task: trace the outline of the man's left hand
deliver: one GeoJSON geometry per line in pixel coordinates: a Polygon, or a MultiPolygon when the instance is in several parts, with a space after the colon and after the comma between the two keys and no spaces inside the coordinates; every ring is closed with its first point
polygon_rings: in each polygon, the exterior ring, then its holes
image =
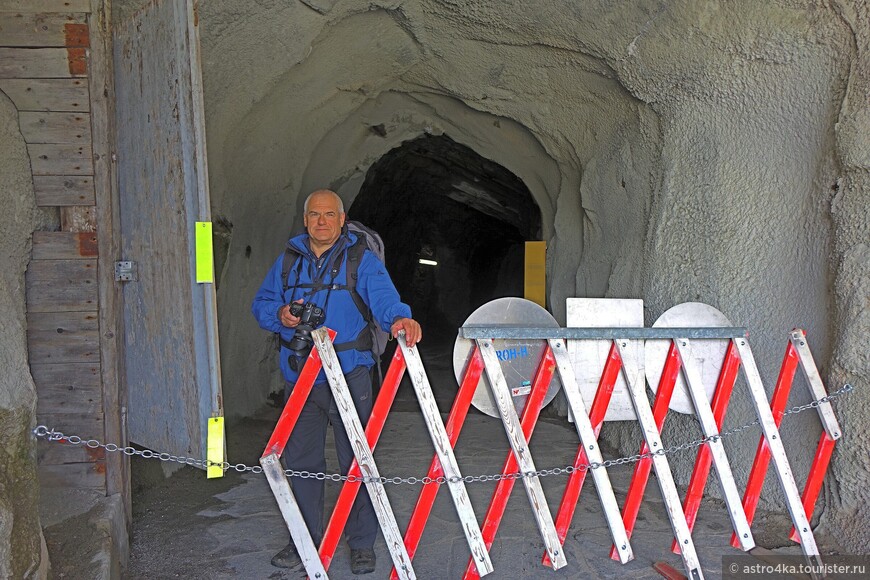
{"type": "Polygon", "coordinates": [[[396,320],[391,327],[391,333],[394,338],[398,338],[399,331],[405,331],[405,344],[409,347],[413,346],[422,339],[422,330],[420,324],[416,321],[410,318],[401,318],[396,320]]]}

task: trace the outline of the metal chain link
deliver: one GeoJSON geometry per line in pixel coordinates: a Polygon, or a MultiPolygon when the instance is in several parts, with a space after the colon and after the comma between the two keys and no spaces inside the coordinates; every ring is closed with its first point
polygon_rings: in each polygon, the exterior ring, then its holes
{"type": "MultiPolygon", "coordinates": [[[[760,424],[758,419],[750,423],[710,436],[651,452],[622,457],[615,459],[556,468],[501,474],[489,474],[470,476],[432,477],[384,477],[343,475],[335,473],[300,471],[289,469],[284,470],[285,476],[342,482],[350,482],[392,484],[415,484],[473,483],[559,475],[569,475],[575,472],[634,463],[646,459],[681,452],[734,435],[760,424]]],[[[259,474],[263,471],[262,466],[248,466],[242,463],[232,464],[225,462],[219,463],[208,460],[156,452],[146,449],[140,450],[130,446],[119,446],[113,443],[104,444],[95,439],[84,439],[75,435],[68,435],[41,425],[32,430],[37,438],[46,438],[50,441],[59,441],[74,445],[84,445],[90,449],[102,448],[108,452],[120,452],[128,456],[138,455],[146,459],[155,459],[204,468],[218,466],[225,472],[231,470],[241,473],[249,472],[259,474]]],[[[852,392],[854,387],[847,383],[835,392],[806,404],[793,407],[783,412],[783,417],[797,414],[852,392]]]]}

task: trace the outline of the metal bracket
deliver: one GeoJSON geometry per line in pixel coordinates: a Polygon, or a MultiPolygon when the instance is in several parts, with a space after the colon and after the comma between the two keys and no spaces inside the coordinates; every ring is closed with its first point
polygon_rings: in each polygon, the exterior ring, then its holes
{"type": "Polygon", "coordinates": [[[114,265],[115,281],[124,282],[128,282],[137,280],[137,263],[132,261],[117,261],[114,265]]]}

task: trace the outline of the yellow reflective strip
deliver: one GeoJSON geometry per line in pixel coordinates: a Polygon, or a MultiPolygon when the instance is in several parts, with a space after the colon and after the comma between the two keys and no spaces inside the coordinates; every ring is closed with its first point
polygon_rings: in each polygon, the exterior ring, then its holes
{"type": "Polygon", "coordinates": [[[213,252],[212,222],[196,222],[195,227],[196,274],[196,283],[214,283],[213,252]]]}
{"type": "Polygon", "coordinates": [[[222,465],[225,459],[224,446],[224,417],[213,417],[208,420],[207,449],[207,460],[218,465],[209,465],[207,468],[207,479],[223,477],[224,473],[222,465]]]}

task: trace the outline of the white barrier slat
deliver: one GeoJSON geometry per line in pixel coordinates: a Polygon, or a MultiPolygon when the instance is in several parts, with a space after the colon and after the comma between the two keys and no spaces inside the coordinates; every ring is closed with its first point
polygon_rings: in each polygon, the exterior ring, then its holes
{"type": "MultiPolygon", "coordinates": [[[[379,478],[380,476],[365,434],[357,413],[338,359],[325,327],[321,327],[311,333],[321,358],[325,372],[343,424],[353,448],[354,454],[363,477],[379,478]]],[[[409,556],[382,483],[378,481],[367,481],[365,484],[386,541],[394,566],[399,577],[405,579],[416,578],[409,556]]]]}
{"type": "MultiPolygon", "coordinates": [[[[810,350],[807,344],[805,334],[800,329],[790,332],[790,340],[798,355],[801,369],[805,378],[811,395],[814,400],[822,399],[828,395],[810,350]]],[[[840,438],[842,433],[830,402],[819,403],[817,410],[823,426],[830,438],[836,440],[840,438]]]]}
{"type": "Polygon", "coordinates": [[[457,463],[452,446],[442,420],[426,373],[416,347],[407,347],[401,334],[397,342],[403,353],[409,377],[415,389],[425,422],[443,470],[464,533],[479,576],[483,576],[493,571],[493,566],[484,540],[457,463]]]}
{"type": "MultiPolygon", "coordinates": [[[[742,551],[748,551],[756,546],[751,531],[724,447],[721,438],[707,442],[720,484],[736,536],[740,542],[742,551]]],[[[691,344],[687,338],[678,338],[673,341],[680,355],[682,369],[691,399],[704,436],[710,437],[720,434],[695,360],[691,355],[691,344]]]]}
{"type": "Polygon", "coordinates": [[[753,404],[772,457],[781,487],[786,498],[788,508],[795,528],[800,537],[802,549],[813,565],[820,564],[819,552],[795,482],[785,450],[769,404],[765,390],[747,339],[732,339],[741,359],[741,366],[753,400],[753,404]]]}
{"type": "Polygon", "coordinates": [[[319,556],[318,551],[310,535],[283,469],[277,454],[272,453],[259,459],[261,466],[274,495],[306,572],[310,578],[318,580],[326,580],[328,577],[319,556]]]}
{"type": "MultiPolygon", "coordinates": [[[[691,536],[690,530],[683,511],[679,495],[666,456],[661,455],[652,455],[652,462],[675,538],[678,540],[682,557],[688,579],[703,579],[703,574],[691,536]]],[[[652,453],[660,452],[663,446],[646,393],[646,381],[638,370],[637,363],[631,355],[631,340],[617,338],[614,342],[622,360],[622,372],[629,387],[629,394],[645,440],[652,453]]]]}
{"type": "MultiPolygon", "coordinates": [[[[574,418],[575,427],[583,445],[586,456],[590,463],[603,463],[603,458],[600,451],[595,433],[590,421],[568,352],[563,340],[550,338],[549,343],[556,362],[564,392],[574,418]]],[[[601,504],[621,563],[625,564],[634,558],[633,553],[619,508],[606,468],[602,466],[590,471],[596,486],[601,504]]]]}
{"type": "MultiPolygon", "coordinates": [[[[477,342],[485,364],[485,368],[491,388],[493,398],[499,410],[508,439],[521,472],[536,471],[511,395],[496,355],[492,339],[478,339],[477,342]]],[[[567,563],[549,508],[538,477],[521,477],[545,547],[553,568],[558,569],[564,567],[567,563]]]]}

